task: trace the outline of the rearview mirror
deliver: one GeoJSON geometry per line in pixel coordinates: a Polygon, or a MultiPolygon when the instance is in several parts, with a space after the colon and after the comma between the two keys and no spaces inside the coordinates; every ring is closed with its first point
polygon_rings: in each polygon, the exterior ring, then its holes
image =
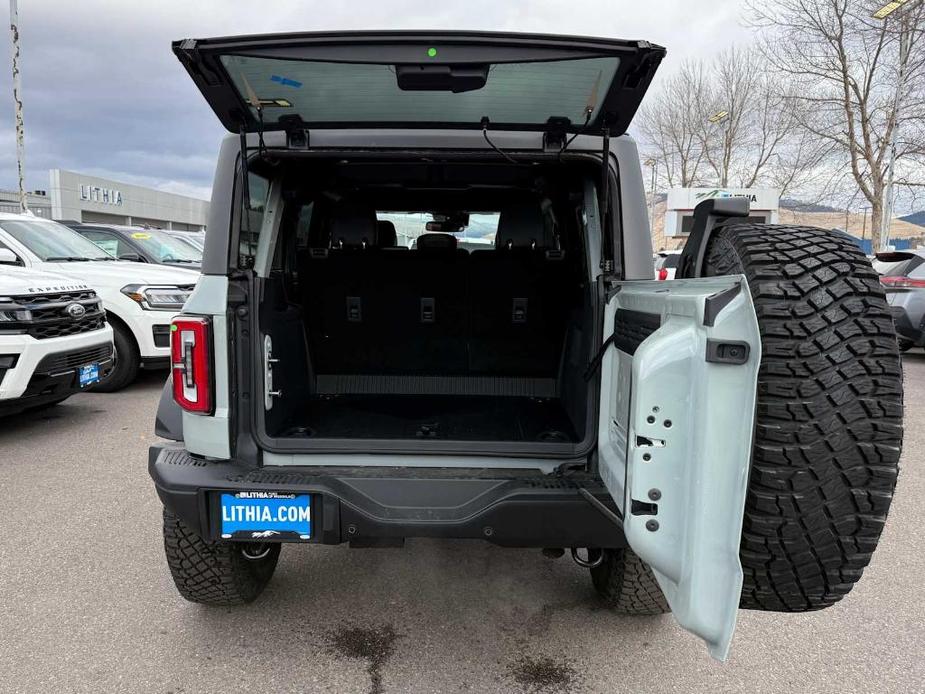
{"type": "Polygon", "coordinates": [[[127,252],[119,255],[118,258],[119,260],[135,262],[146,262],[144,258],[139,254],[135,252],[127,252]]]}
{"type": "Polygon", "coordinates": [[[433,213],[433,221],[426,222],[425,229],[429,232],[456,233],[460,232],[468,226],[469,222],[469,213],[433,213]]]}
{"type": "Polygon", "coordinates": [[[0,248],[0,264],[15,265],[21,264],[21,262],[14,252],[12,250],[5,248],[0,248]]]}

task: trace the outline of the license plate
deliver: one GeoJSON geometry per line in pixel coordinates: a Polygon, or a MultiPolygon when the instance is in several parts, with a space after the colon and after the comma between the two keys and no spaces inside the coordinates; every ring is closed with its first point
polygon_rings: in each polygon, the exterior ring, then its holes
{"type": "Polygon", "coordinates": [[[268,492],[221,493],[221,537],[226,539],[267,540],[308,540],[311,536],[311,496],[307,494],[292,494],[268,492]]]}
{"type": "Polygon", "coordinates": [[[85,387],[100,381],[100,367],[99,363],[92,363],[78,367],[78,371],[79,387],[85,387]]]}

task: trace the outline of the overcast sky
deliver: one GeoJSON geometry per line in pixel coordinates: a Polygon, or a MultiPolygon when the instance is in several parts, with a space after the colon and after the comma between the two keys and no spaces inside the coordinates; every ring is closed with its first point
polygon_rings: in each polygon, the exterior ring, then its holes
{"type": "MultiPolygon", "coordinates": [[[[208,198],[218,145],[224,131],[169,48],[172,39],[253,33],[351,29],[389,29],[412,28],[501,30],[579,34],[650,40],[669,48],[662,75],[686,58],[712,55],[732,43],[748,42],[749,34],[740,21],[741,3],[733,0],[651,0],[631,3],[620,0],[465,0],[461,2],[428,0],[353,0],[348,2],[304,0],[154,0],[144,3],[127,0],[20,0],[23,94],[26,130],[27,189],[47,189],[49,168],[71,169],[208,198]]],[[[9,31],[3,31],[5,66],[0,74],[0,188],[16,188],[14,123],[11,80],[9,31]]],[[[6,0],[0,2],[0,12],[6,13],[6,0]]]]}

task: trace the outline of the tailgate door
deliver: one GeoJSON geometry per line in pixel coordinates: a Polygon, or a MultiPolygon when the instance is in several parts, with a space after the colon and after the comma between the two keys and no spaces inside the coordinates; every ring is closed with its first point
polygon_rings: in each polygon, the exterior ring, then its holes
{"type": "Polygon", "coordinates": [[[624,531],[631,548],[650,565],[679,624],[705,640],[713,657],[725,660],[734,629],[742,582],[739,550],[753,434],[757,374],[761,353],[756,314],[743,276],[621,283],[606,306],[605,334],[613,337],[602,362],[601,417],[599,425],[599,471],[623,518],[624,531]]]}

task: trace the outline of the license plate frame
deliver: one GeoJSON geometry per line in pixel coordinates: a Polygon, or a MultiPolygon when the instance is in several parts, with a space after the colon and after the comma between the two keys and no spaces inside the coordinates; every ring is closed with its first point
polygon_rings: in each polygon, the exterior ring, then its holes
{"type": "Polygon", "coordinates": [[[100,362],[90,362],[92,363],[81,365],[77,369],[78,384],[80,388],[85,388],[99,382],[101,377],[100,362]]]}
{"type": "Polygon", "coordinates": [[[223,491],[218,494],[218,536],[224,540],[279,542],[309,542],[313,535],[313,518],[316,505],[312,494],[291,492],[245,491],[232,492],[223,491]]]}

